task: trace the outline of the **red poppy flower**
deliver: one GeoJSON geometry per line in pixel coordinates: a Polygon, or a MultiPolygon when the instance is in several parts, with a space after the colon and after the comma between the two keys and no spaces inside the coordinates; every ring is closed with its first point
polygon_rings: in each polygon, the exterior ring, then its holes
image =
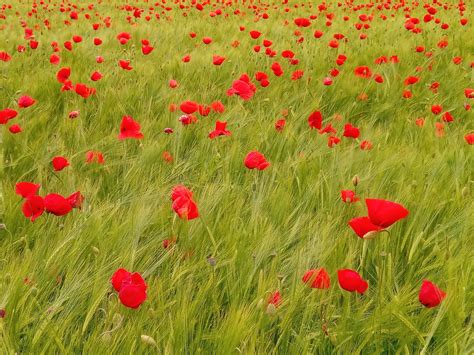
{"type": "Polygon", "coordinates": [[[71,69],[68,67],[64,67],[66,68],[62,68],[57,72],[56,77],[58,82],[61,83],[65,83],[69,78],[71,74],[71,69]]]}
{"type": "Polygon", "coordinates": [[[360,147],[361,150],[371,150],[372,148],[372,143],[370,141],[366,140],[365,140],[361,142],[360,147]]]}
{"type": "Polygon", "coordinates": [[[397,203],[386,200],[380,199],[365,199],[366,203],[369,217],[372,223],[383,228],[387,228],[396,222],[406,217],[410,212],[401,205],[397,203]]]}
{"type": "Polygon", "coordinates": [[[141,48],[143,55],[147,55],[151,53],[154,49],[154,47],[147,45],[142,45],[142,48],[141,48]]]}
{"type": "Polygon", "coordinates": [[[217,66],[221,65],[224,61],[227,58],[218,55],[214,55],[213,58],[213,64],[217,66]]]}
{"type": "Polygon", "coordinates": [[[433,114],[437,115],[441,113],[442,111],[443,110],[441,105],[432,105],[431,110],[433,114]]]}
{"type": "Polygon", "coordinates": [[[124,269],[118,269],[111,278],[111,282],[114,288],[119,294],[119,298],[122,304],[127,307],[134,309],[138,308],[147,298],[147,285],[142,277],[139,273],[131,273],[124,269]]]}
{"type": "Polygon", "coordinates": [[[40,216],[43,214],[44,210],[44,202],[43,198],[37,195],[30,195],[25,201],[22,207],[22,210],[23,214],[33,222],[40,216]]]}
{"type": "Polygon", "coordinates": [[[99,164],[103,164],[104,162],[104,158],[102,153],[101,152],[89,151],[86,154],[86,163],[89,163],[96,162],[99,164]]]}
{"type": "Polygon", "coordinates": [[[60,171],[70,165],[67,159],[61,156],[57,156],[59,157],[54,157],[52,160],[52,164],[55,171],[60,171]]]}
{"type": "Polygon", "coordinates": [[[308,118],[308,123],[311,129],[321,129],[322,127],[322,119],[323,121],[322,115],[320,111],[315,111],[311,113],[308,118]]]}
{"type": "Polygon", "coordinates": [[[339,144],[341,139],[336,136],[329,136],[328,139],[328,147],[332,148],[335,145],[339,144]]]}
{"type": "Polygon", "coordinates": [[[306,18],[296,18],[294,21],[295,25],[299,27],[309,27],[311,24],[310,20],[306,18]]]}
{"type": "Polygon", "coordinates": [[[248,100],[253,97],[256,91],[256,88],[254,84],[250,82],[250,79],[247,74],[243,74],[238,80],[236,80],[232,83],[232,87],[227,90],[227,95],[230,96],[234,95],[234,94],[239,96],[244,100],[248,100]]]}
{"type": "Polygon", "coordinates": [[[186,218],[187,220],[191,220],[199,217],[197,205],[193,199],[193,195],[191,191],[182,185],[178,185],[173,188],[171,197],[173,202],[172,206],[173,210],[177,213],[180,218],[186,218]]]}
{"type": "Polygon", "coordinates": [[[368,79],[372,77],[372,72],[368,66],[359,66],[354,70],[354,74],[359,77],[363,78],[368,79]]]}
{"type": "Polygon", "coordinates": [[[211,103],[211,108],[214,112],[218,113],[222,113],[225,112],[225,106],[223,105],[221,101],[216,101],[211,103]]]}
{"type": "Polygon", "coordinates": [[[353,126],[349,123],[347,124],[346,125],[345,123],[343,136],[345,137],[357,139],[360,135],[360,131],[357,127],[353,126]]]}
{"type": "Polygon", "coordinates": [[[283,131],[284,128],[286,124],[286,120],[284,119],[280,119],[275,122],[275,129],[279,132],[283,131]]]}
{"type": "Polygon", "coordinates": [[[130,61],[128,60],[119,60],[119,65],[122,69],[127,70],[129,71],[133,69],[134,68],[130,66],[130,61]]]}
{"type": "Polygon", "coordinates": [[[380,231],[384,229],[379,226],[372,223],[369,217],[358,217],[350,220],[348,224],[359,237],[365,239],[370,239],[375,235],[373,234],[380,231]]]}
{"type": "Polygon", "coordinates": [[[9,132],[11,132],[13,134],[17,134],[22,132],[22,130],[21,126],[17,124],[14,124],[8,128],[9,132]]]}
{"type": "Polygon", "coordinates": [[[84,196],[79,192],[81,191],[77,191],[66,198],[66,199],[70,204],[72,208],[77,208],[81,209],[84,200],[84,196]]]}
{"type": "Polygon", "coordinates": [[[427,280],[423,280],[423,282],[419,294],[419,300],[424,306],[428,308],[432,308],[438,306],[446,296],[446,293],[439,288],[433,283],[427,280]]]}
{"type": "Polygon", "coordinates": [[[341,198],[343,202],[348,203],[352,203],[356,202],[360,200],[360,198],[356,196],[355,192],[351,190],[342,190],[341,193],[341,198]]]}
{"type": "Polygon", "coordinates": [[[77,83],[74,88],[75,92],[79,95],[84,98],[88,98],[91,95],[95,94],[96,90],[94,88],[90,88],[86,86],[87,85],[81,83],[77,83]]]}
{"type": "Polygon", "coordinates": [[[192,114],[199,110],[199,104],[195,102],[191,101],[185,101],[181,103],[180,107],[181,111],[185,113],[186,114],[192,114]]]}
{"type": "Polygon", "coordinates": [[[271,164],[265,159],[264,155],[257,151],[252,151],[247,154],[247,155],[244,161],[245,166],[249,169],[253,169],[264,170],[271,164]]]}
{"type": "Polygon", "coordinates": [[[57,216],[63,216],[67,214],[72,210],[72,206],[68,200],[62,196],[58,194],[53,193],[45,196],[44,199],[44,207],[47,212],[53,214],[57,216]]]}
{"type": "Polygon", "coordinates": [[[9,120],[13,119],[14,118],[18,115],[18,112],[15,110],[8,108],[6,108],[0,111],[0,124],[7,124],[9,120]]]}
{"type": "Polygon", "coordinates": [[[249,32],[250,35],[252,39],[256,39],[260,37],[261,33],[259,31],[253,30],[249,32]]]}
{"type": "Polygon", "coordinates": [[[442,120],[445,122],[450,122],[454,121],[454,117],[452,116],[450,112],[445,112],[442,116],[442,120]]]}
{"type": "Polygon", "coordinates": [[[4,51],[0,51],[0,60],[4,62],[6,62],[10,61],[12,57],[6,52],[4,51]]]}
{"type": "Polygon", "coordinates": [[[181,115],[178,120],[185,126],[188,125],[199,122],[196,116],[192,114],[183,114],[185,115],[181,115]]]}
{"type": "Polygon", "coordinates": [[[20,182],[16,184],[15,189],[15,193],[18,195],[22,196],[23,198],[27,198],[33,195],[36,195],[41,185],[29,182],[20,182]]]}
{"type": "Polygon", "coordinates": [[[22,96],[18,99],[18,104],[20,108],[26,108],[31,106],[35,104],[37,102],[34,99],[26,95],[22,96]]]}
{"type": "Polygon", "coordinates": [[[312,269],[307,271],[304,275],[302,279],[302,281],[312,288],[324,289],[328,289],[330,286],[330,278],[328,272],[323,268],[319,268],[321,269],[312,269]]]}
{"type": "Polygon", "coordinates": [[[474,133],[469,133],[471,134],[466,134],[464,137],[465,140],[467,144],[472,145],[474,144],[474,133]]]}
{"type": "Polygon", "coordinates": [[[129,33],[125,32],[122,32],[118,34],[116,38],[120,43],[120,44],[124,45],[125,44],[131,39],[131,35],[129,33]]]}
{"type": "Polygon", "coordinates": [[[367,281],[363,280],[361,276],[356,271],[349,269],[338,270],[338,279],[340,287],[347,291],[352,292],[357,292],[361,294],[365,293],[368,287],[367,281]]]}
{"type": "Polygon", "coordinates": [[[145,136],[141,133],[141,125],[130,116],[123,116],[122,121],[120,127],[120,133],[118,137],[121,141],[122,140],[130,138],[137,139],[141,139],[145,136]]]}
{"type": "Polygon", "coordinates": [[[216,121],[215,128],[215,130],[209,133],[209,138],[212,139],[223,135],[230,136],[231,134],[231,132],[227,130],[226,129],[227,122],[216,121]]]}
{"type": "Polygon", "coordinates": [[[96,81],[100,80],[103,76],[99,71],[96,71],[92,73],[90,78],[91,78],[92,81],[96,81]]]}
{"type": "Polygon", "coordinates": [[[281,304],[281,295],[279,291],[278,290],[274,292],[268,297],[267,304],[271,304],[277,307],[281,304]]]}

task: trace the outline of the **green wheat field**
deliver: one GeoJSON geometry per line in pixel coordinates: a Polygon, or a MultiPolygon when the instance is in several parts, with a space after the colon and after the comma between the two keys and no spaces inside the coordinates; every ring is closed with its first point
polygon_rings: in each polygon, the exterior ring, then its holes
{"type": "Polygon", "coordinates": [[[474,4],[469,1],[327,1],[224,1],[210,0],[108,1],[8,0],[0,5],[0,191],[0,354],[472,354],[474,350],[473,322],[474,302],[474,146],[474,4]],[[389,227],[375,222],[364,199],[380,199],[394,202],[410,212],[389,227]],[[366,292],[352,292],[341,285],[338,270],[353,269],[369,284],[366,292]],[[325,269],[331,284],[318,288],[303,280],[306,272],[325,269]],[[358,237],[348,222],[368,214],[375,227],[358,237]],[[112,288],[111,277],[120,268],[141,274],[140,285],[129,278],[112,288]],[[420,290],[425,279],[436,285],[435,304],[427,307],[420,290]],[[256,150],[264,155],[264,166],[254,167],[245,157],[256,150]],[[40,184],[32,194],[18,192],[20,182],[40,184]],[[127,306],[125,292],[141,299],[136,307],[127,306]],[[218,121],[227,123],[226,128],[210,139],[218,121]],[[190,190],[172,198],[172,190],[182,185],[190,190]],[[67,166],[58,168],[52,160],[63,156],[67,166]],[[348,189],[356,195],[353,201],[340,196],[348,189]],[[312,123],[315,111],[323,121],[312,123]],[[348,123],[359,133],[350,136],[348,123]]]}

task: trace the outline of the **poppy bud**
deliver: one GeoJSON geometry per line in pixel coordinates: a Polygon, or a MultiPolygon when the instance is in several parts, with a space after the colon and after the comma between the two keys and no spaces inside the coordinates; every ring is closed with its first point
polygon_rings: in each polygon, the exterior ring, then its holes
{"type": "Polygon", "coordinates": [[[155,346],[157,345],[154,339],[151,337],[147,335],[141,335],[141,338],[142,342],[146,343],[146,344],[155,346]]]}
{"type": "Polygon", "coordinates": [[[270,303],[269,303],[266,308],[266,313],[270,316],[274,316],[276,313],[276,306],[274,304],[270,303]]]}
{"type": "MultiPolygon", "coordinates": [[[[462,188],[461,194],[464,198],[465,197],[469,196],[469,191],[470,193],[468,186],[466,186],[462,188]]],[[[0,224],[0,228],[1,230],[1,226],[0,224]]]]}
{"type": "Polygon", "coordinates": [[[352,183],[354,186],[358,186],[359,182],[360,184],[360,179],[358,175],[355,175],[352,179],[352,183]]]}

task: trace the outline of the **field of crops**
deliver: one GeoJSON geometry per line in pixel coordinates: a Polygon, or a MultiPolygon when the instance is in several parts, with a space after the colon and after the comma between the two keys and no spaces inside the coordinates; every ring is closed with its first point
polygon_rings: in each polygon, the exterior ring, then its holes
{"type": "Polygon", "coordinates": [[[54,0],[7,0],[0,7],[0,354],[79,353],[244,354],[352,354],[473,353],[474,128],[474,3],[453,0],[407,1],[403,0],[325,1],[140,0],[73,2],[54,0]]]}

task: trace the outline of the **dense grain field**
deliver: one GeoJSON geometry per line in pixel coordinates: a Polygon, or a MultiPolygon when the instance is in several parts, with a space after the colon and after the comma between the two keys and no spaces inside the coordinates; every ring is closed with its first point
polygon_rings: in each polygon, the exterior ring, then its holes
{"type": "Polygon", "coordinates": [[[473,3],[424,1],[299,2],[159,1],[108,1],[84,3],[12,0],[0,5],[0,140],[1,144],[0,259],[0,353],[131,353],[202,354],[410,353],[468,354],[474,352],[473,327],[474,157],[474,56],[473,3]]]}

